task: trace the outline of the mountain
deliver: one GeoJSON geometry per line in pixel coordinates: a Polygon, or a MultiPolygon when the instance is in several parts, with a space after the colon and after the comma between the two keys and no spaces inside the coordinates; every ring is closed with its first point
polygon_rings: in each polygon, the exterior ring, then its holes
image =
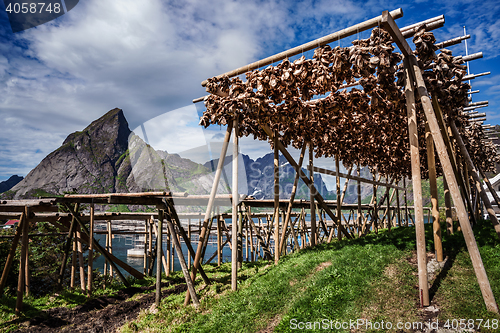
{"type": "Polygon", "coordinates": [[[0,193],[6,192],[6,191],[10,190],[10,189],[24,179],[21,177],[17,175],[12,175],[8,180],[0,182],[0,193]]]}
{"type": "Polygon", "coordinates": [[[182,158],[178,155],[155,149],[147,144],[130,130],[122,110],[117,108],[108,112],[81,131],[70,134],[64,141],[62,146],[45,157],[25,178],[3,195],[4,198],[25,198],[72,193],[86,194],[93,193],[136,192],[158,190],[187,191],[191,194],[205,194],[210,191],[213,176],[204,166],[182,158]]]}

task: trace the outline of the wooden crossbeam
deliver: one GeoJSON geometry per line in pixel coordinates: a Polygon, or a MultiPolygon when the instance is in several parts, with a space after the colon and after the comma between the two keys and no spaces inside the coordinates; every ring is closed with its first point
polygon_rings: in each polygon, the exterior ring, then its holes
{"type": "MultiPolygon", "coordinates": [[[[340,177],[353,180],[358,180],[363,183],[374,184],[372,185],[388,186],[388,187],[400,190],[404,190],[404,188],[396,185],[367,179],[357,176],[347,174],[339,172],[340,177]]],[[[335,176],[337,172],[318,167],[314,167],[314,171],[317,172],[324,174],[335,176]]]]}

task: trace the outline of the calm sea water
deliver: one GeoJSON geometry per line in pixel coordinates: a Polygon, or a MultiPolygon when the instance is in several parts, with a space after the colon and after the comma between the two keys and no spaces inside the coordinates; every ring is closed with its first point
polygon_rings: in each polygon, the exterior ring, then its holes
{"type": "MultiPolygon", "coordinates": [[[[127,250],[135,247],[134,242],[143,242],[142,239],[144,239],[134,235],[114,235],[112,242],[113,255],[139,271],[143,273],[143,266],[144,264],[143,257],[133,257],[127,256],[127,250]]],[[[216,239],[216,234],[212,231],[210,241],[207,246],[205,254],[204,261],[208,260],[215,252],[217,248],[216,239]]],[[[222,254],[222,261],[227,262],[231,261],[231,250],[227,244],[223,247],[222,254]]],[[[102,273],[103,271],[105,260],[102,255],[94,260],[94,267],[102,273]]],[[[174,249],[174,271],[182,270],[177,255],[174,249]]],[[[95,237],[101,246],[105,247],[105,235],[100,234],[95,237]]],[[[187,259],[188,249],[184,242],[181,241],[182,252],[187,264],[187,259]]],[[[195,252],[198,244],[196,233],[195,241],[192,240],[192,245],[195,252]]],[[[164,253],[166,254],[167,250],[166,239],[166,235],[164,235],[163,246],[164,253]]],[[[429,223],[427,214],[424,214],[424,223],[429,223]]],[[[246,261],[245,252],[245,245],[243,245],[243,257],[246,261]]],[[[120,268],[121,272],[126,276],[130,275],[120,268]]],[[[299,234],[298,238],[300,247],[302,241],[299,234]]],[[[217,256],[210,262],[215,263],[217,262],[217,256]]],[[[310,222],[310,215],[306,215],[306,220],[310,222]]],[[[254,237],[254,247],[257,243],[257,239],[254,237]]],[[[230,219],[225,222],[230,227],[230,219]]],[[[274,245],[271,239],[271,247],[275,246],[274,245]]],[[[257,219],[254,219],[255,223],[259,223],[257,219]]],[[[346,220],[349,214],[345,214],[346,220]]],[[[222,242],[224,243],[225,239],[224,235],[222,242]]],[[[307,243],[310,240],[306,239],[307,243]]],[[[156,267],[153,271],[156,272],[156,267]]],[[[261,255],[263,254],[261,249],[261,255]]]]}

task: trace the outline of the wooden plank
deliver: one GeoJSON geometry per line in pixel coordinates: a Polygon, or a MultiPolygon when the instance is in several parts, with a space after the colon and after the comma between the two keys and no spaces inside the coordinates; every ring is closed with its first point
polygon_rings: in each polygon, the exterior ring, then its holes
{"type": "Polygon", "coordinates": [[[419,149],[417,127],[416,106],[413,86],[414,82],[412,76],[411,64],[407,58],[404,59],[404,67],[406,78],[405,90],[408,119],[408,123],[410,144],[413,193],[415,209],[415,226],[417,245],[417,254],[419,285],[419,293],[421,306],[430,306],[427,275],[427,270],[425,236],[422,196],[419,149]]]}
{"type": "MultiPolygon", "coordinates": [[[[339,172],[340,177],[345,178],[351,180],[356,180],[361,182],[375,185],[386,186],[397,189],[401,190],[405,189],[396,185],[390,184],[386,182],[382,182],[371,180],[357,176],[352,175],[339,172]]],[[[329,175],[334,176],[336,176],[336,171],[333,171],[322,168],[316,167],[314,167],[314,171],[320,173],[329,175]]]]}
{"type": "Polygon", "coordinates": [[[401,51],[405,57],[413,54],[412,50],[406,41],[401,32],[394,21],[392,15],[387,11],[383,11],[382,16],[381,24],[383,28],[389,32],[394,41],[401,51]]]}
{"type": "Polygon", "coordinates": [[[459,192],[458,186],[451,164],[441,132],[424,82],[420,68],[418,66],[416,58],[413,55],[409,60],[414,75],[416,80],[418,90],[426,118],[428,122],[440,161],[443,167],[444,174],[447,180],[453,200],[457,209],[457,213],[462,231],[465,239],[483,297],[487,310],[498,313],[498,308],[479,252],[470,223],[467,217],[467,213],[459,192]]]}

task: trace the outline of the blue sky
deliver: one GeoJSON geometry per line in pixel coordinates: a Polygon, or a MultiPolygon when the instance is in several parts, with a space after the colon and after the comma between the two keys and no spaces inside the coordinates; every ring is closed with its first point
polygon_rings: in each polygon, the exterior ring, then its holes
{"type": "MultiPolygon", "coordinates": [[[[468,41],[469,53],[484,52],[484,58],[470,63],[471,73],[491,71],[491,75],[472,81],[473,88],[482,91],[472,97],[474,101],[488,100],[490,106],[480,110],[487,113],[489,124],[500,123],[499,71],[500,7],[499,1],[354,1],[344,0],[304,1],[194,0],[188,1],[82,0],[74,9],[56,20],[21,33],[12,34],[4,6],[0,1],[0,182],[15,174],[24,176],[49,153],[59,147],[67,135],[82,128],[114,107],[122,108],[132,130],[153,119],[165,119],[165,125],[174,141],[176,132],[185,137],[172,143],[163,141],[170,153],[193,149],[209,141],[218,139],[219,127],[203,132],[196,126],[195,111],[191,100],[206,94],[199,83],[205,79],[312,40],[381,14],[383,10],[403,9],[404,17],[396,21],[400,27],[443,14],[446,19],[445,27],[435,31],[437,42],[463,35],[463,25],[472,36],[468,41]],[[165,116],[172,109],[178,112],[165,116]]],[[[255,158],[269,150],[267,144],[244,139],[241,150],[255,158]]],[[[465,54],[464,43],[451,48],[455,56],[465,54]]],[[[363,32],[359,36],[366,39],[370,32],[363,32]]],[[[348,46],[351,40],[342,40],[342,45],[348,46]]]]}

